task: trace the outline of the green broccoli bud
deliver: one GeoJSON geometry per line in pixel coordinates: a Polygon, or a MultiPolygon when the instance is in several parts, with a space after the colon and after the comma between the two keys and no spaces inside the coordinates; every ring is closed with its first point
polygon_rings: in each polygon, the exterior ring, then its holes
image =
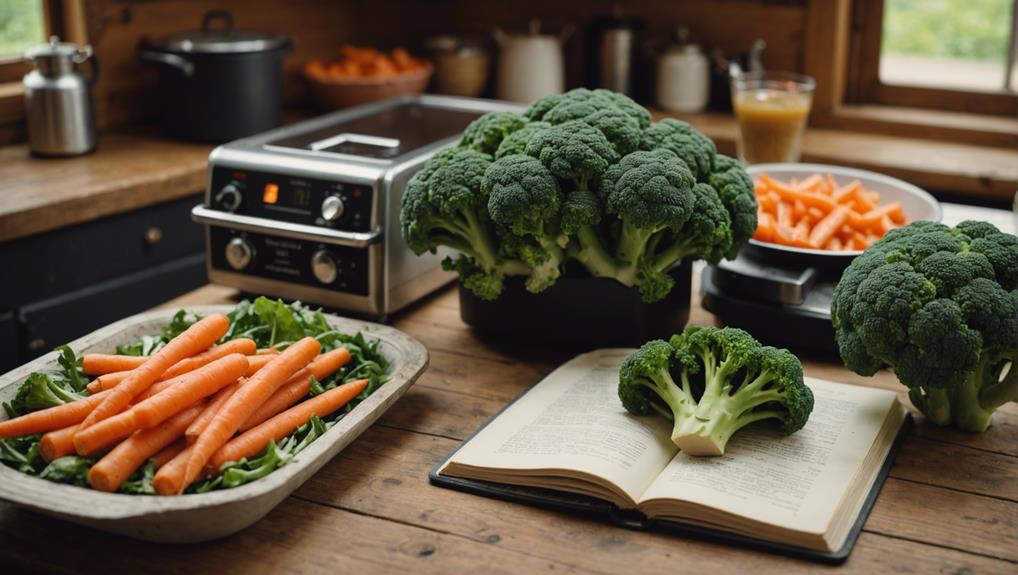
{"type": "Polygon", "coordinates": [[[686,163],[690,170],[696,174],[698,181],[704,181],[714,169],[716,148],[713,142],[689,124],[679,120],[667,118],[652,125],[644,130],[640,148],[644,150],[666,149],[674,153],[686,163]]]}
{"type": "Polygon", "coordinates": [[[521,128],[507,135],[502,141],[495,154],[495,159],[500,159],[506,156],[513,155],[520,155],[525,154],[526,145],[535,134],[550,127],[550,123],[537,121],[535,122],[530,122],[521,128]]]}
{"type": "Polygon", "coordinates": [[[590,189],[589,184],[596,181],[607,168],[618,160],[618,156],[604,135],[598,130],[582,121],[573,120],[536,133],[526,146],[526,154],[539,159],[556,177],[574,182],[578,189],[590,189]]]}
{"type": "Polygon", "coordinates": [[[526,122],[524,118],[509,112],[496,111],[486,113],[475,120],[465,129],[458,146],[462,148],[469,148],[490,155],[494,155],[505,138],[525,126],[526,122]]]}

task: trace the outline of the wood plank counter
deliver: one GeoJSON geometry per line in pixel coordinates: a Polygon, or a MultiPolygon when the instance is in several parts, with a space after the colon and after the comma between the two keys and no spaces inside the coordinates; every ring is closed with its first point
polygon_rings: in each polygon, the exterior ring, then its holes
{"type": "MultiPolygon", "coordinates": [[[[239,534],[210,543],[174,546],[139,542],[91,530],[0,504],[0,572],[115,573],[431,573],[702,573],[804,573],[826,569],[816,564],[754,551],[665,535],[631,531],[564,513],[509,503],[429,486],[426,473],[494,413],[572,354],[521,344],[499,344],[478,337],[460,321],[456,291],[450,287],[393,318],[395,326],[425,343],[431,351],[431,367],[405,396],[370,429],[260,522],[239,534]]],[[[855,549],[841,573],[1018,573],[1018,404],[1011,403],[998,411],[992,428],[983,434],[963,434],[921,424],[908,436],[855,549]]],[[[904,390],[888,372],[873,378],[860,378],[828,359],[805,359],[807,375],[897,390],[906,403],[904,390]]],[[[236,292],[212,285],[165,304],[170,307],[231,302],[236,292]]],[[[714,324],[714,318],[694,304],[692,323],[714,324]]]]}

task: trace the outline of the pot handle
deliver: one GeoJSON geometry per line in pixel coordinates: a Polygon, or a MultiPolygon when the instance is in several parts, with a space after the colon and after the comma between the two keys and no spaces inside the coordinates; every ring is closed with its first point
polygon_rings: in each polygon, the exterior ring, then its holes
{"type": "Polygon", "coordinates": [[[222,20],[225,24],[224,30],[229,33],[233,31],[234,25],[233,14],[226,10],[218,10],[211,10],[205,13],[202,20],[202,31],[209,31],[211,23],[217,20],[222,20]]]}
{"type": "Polygon", "coordinates": [[[97,81],[99,77],[99,66],[97,57],[95,56],[92,48],[89,44],[78,49],[72,57],[72,62],[78,65],[82,64],[88,60],[90,67],[90,75],[85,79],[89,85],[94,85],[97,81]]]}
{"type": "Polygon", "coordinates": [[[149,62],[166,65],[180,70],[185,76],[189,77],[194,74],[194,64],[188,60],[178,55],[169,53],[159,52],[148,50],[142,50],[141,55],[142,59],[149,62]]]}

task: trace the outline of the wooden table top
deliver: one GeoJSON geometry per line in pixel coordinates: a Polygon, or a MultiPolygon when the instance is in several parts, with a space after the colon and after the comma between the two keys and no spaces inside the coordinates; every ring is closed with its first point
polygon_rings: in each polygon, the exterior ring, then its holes
{"type": "MultiPolygon", "coordinates": [[[[241,533],[210,543],[171,546],[140,542],[92,530],[0,504],[0,564],[23,570],[68,573],[386,573],[390,572],[463,573],[727,573],[751,569],[755,574],[813,572],[825,567],[795,559],[667,535],[632,531],[564,513],[494,500],[428,485],[427,472],[509,401],[571,355],[533,346],[490,343],[475,336],[460,319],[455,289],[449,287],[394,318],[394,326],[425,343],[431,352],[431,366],[409,392],[375,424],[261,521],[241,533]]],[[[841,570],[847,573],[1018,573],[1018,403],[999,409],[992,427],[983,434],[963,434],[921,424],[907,437],[855,549],[841,570]]],[[[829,360],[805,359],[807,375],[897,390],[907,403],[903,389],[889,373],[863,379],[829,360]]],[[[227,288],[208,286],[165,304],[169,307],[232,302],[237,293],[227,288]]],[[[712,324],[715,318],[694,304],[691,323],[712,324]]]]}

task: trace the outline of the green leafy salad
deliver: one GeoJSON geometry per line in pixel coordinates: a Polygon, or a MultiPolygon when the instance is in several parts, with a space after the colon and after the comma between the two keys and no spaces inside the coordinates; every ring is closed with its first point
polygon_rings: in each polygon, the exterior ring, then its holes
{"type": "MultiPolygon", "coordinates": [[[[338,331],[328,324],[320,309],[312,309],[298,302],[290,303],[259,297],[253,301],[243,300],[227,315],[231,327],[218,343],[240,338],[254,339],[258,348],[282,350],[302,338],[313,337],[319,342],[322,354],[341,347],[348,349],[351,358],[338,371],[319,382],[312,377],[308,397],[313,397],[345,383],[363,379],[369,381],[363,391],[342,408],[323,419],[313,416],[310,421],[278,442],[273,441],[258,455],[223,464],[218,475],[194,482],[185,492],[198,493],[239,486],[264,476],[287,463],[387,380],[389,371],[388,362],[379,350],[379,342],[366,339],[362,333],[351,334],[338,331]]],[[[8,419],[12,419],[29,413],[70,403],[88,397],[87,387],[92,378],[82,371],[81,361],[68,346],[60,346],[59,370],[32,373],[20,386],[12,400],[2,404],[8,419]]],[[[88,471],[103,454],[87,457],[68,455],[46,462],[40,449],[41,434],[0,438],[0,462],[22,472],[56,482],[88,487],[88,471]]],[[[202,318],[195,313],[180,309],[159,332],[115,348],[118,355],[150,356],[202,318]]],[[[157,465],[154,458],[148,460],[121,485],[118,492],[133,494],[157,494],[152,484],[157,465]]]]}

